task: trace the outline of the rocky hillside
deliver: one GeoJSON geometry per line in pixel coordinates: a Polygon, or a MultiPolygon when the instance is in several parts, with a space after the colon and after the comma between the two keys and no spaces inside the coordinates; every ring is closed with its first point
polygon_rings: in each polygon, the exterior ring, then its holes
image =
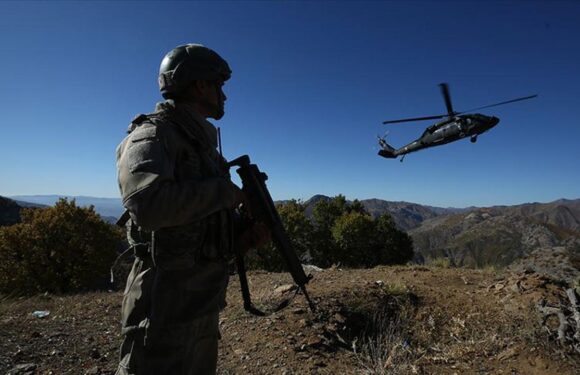
{"type": "MultiPolygon", "coordinates": [[[[466,212],[440,216],[424,221],[420,226],[409,231],[414,241],[415,248],[419,258],[427,260],[444,257],[457,266],[484,267],[488,265],[506,266],[535,254],[537,265],[543,259],[563,249],[566,260],[559,266],[575,268],[575,258],[580,255],[580,200],[560,200],[545,204],[536,203],[514,206],[499,206],[487,208],[479,208],[466,212]]],[[[570,277],[576,276],[578,269],[570,271],[570,277]]]]}

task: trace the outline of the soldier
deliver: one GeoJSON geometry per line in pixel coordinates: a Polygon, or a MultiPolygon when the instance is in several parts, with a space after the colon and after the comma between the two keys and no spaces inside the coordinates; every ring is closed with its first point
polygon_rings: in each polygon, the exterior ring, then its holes
{"type": "Polygon", "coordinates": [[[117,148],[118,181],[124,206],[130,214],[127,237],[137,256],[127,281],[122,308],[122,333],[124,337],[117,375],[134,374],[215,374],[219,333],[218,313],[224,307],[230,256],[234,245],[244,250],[268,240],[264,225],[256,225],[238,235],[234,233],[234,210],[244,199],[242,191],[231,182],[226,160],[217,152],[218,138],[216,128],[205,119],[210,118],[218,120],[223,117],[226,97],[221,87],[230,77],[231,71],[226,61],[211,49],[197,44],[187,44],[174,49],[162,59],[159,75],[159,88],[166,101],[158,104],[154,113],[136,117],[129,126],[128,135],[117,148]]]}

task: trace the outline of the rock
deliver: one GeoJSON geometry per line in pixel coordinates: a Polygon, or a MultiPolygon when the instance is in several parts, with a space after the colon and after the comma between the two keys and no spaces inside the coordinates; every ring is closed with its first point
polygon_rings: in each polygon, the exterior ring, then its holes
{"type": "Polygon", "coordinates": [[[319,337],[311,337],[307,339],[306,344],[307,346],[316,347],[322,345],[322,339],[319,337]]]}
{"type": "Polygon", "coordinates": [[[101,355],[97,348],[92,348],[89,353],[89,356],[94,359],[98,359],[101,358],[101,355]]]}
{"type": "Polygon", "coordinates": [[[346,321],[346,317],[345,317],[339,313],[335,313],[333,317],[334,321],[338,322],[339,323],[345,323],[346,321]]]}
{"type": "Polygon", "coordinates": [[[274,291],[274,293],[278,294],[282,294],[290,292],[296,290],[297,286],[292,284],[286,284],[276,288],[274,291]]]}
{"type": "Polygon", "coordinates": [[[503,361],[514,357],[518,354],[515,348],[508,348],[498,355],[498,359],[501,361],[503,361]]]}
{"type": "Polygon", "coordinates": [[[84,374],[87,375],[99,375],[101,374],[100,370],[98,366],[95,366],[85,372],[84,374]]]}
{"type": "Polygon", "coordinates": [[[315,272],[319,272],[323,271],[323,269],[314,265],[302,265],[303,268],[305,273],[309,273],[314,271],[315,272]]]}

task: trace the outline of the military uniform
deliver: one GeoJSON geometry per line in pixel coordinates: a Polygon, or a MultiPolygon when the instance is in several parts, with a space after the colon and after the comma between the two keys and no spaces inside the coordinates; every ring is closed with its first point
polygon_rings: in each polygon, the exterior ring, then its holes
{"type": "Polygon", "coordinates": [[[118,181],[124,205],[132,215],[127,227],[129,241],[135,250],[136,258],[125,289],[122,311],[122,332],[125,336],[121,351],[121,359],[117,374],[214,374],[217,359],[218,313],[225,305],[225,295],[228,279],[228,260],[233,243],[232,208],[236,200],[236,187],[230,180],[226,161],[217,151],[217,133],[215,127],[194,111],[190,104],[168,100],[159,104],[153,114],[140,116],[130,125],[129,134],[117,148],[118,181]]]}

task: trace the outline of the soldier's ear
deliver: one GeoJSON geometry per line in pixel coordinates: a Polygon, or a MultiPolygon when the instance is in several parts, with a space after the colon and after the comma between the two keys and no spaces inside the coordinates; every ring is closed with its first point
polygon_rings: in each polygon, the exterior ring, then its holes
{"type": "Polygon", "coordinates": [[[192,81],[187,87],[184,91],[185,96],[184,94],[183,96],[194,100],[194,101],[204,96],[204,85],[203,81],[192,81]]]}
{"type": "Polygon", "coordinates": [[[196,97],[205,97],[205,95],[207,95],[208,90],[213,90],[213,86],[211,81],[201,80],[197,80],[192,82],[191,86],[196,95],[196,97]]]}

